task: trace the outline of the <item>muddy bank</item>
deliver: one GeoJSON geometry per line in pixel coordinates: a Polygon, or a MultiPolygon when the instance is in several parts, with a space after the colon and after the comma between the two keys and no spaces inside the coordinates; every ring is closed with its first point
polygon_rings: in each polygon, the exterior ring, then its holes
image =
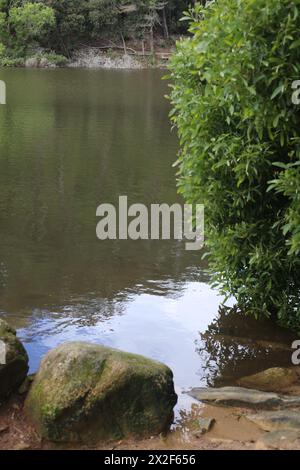
{"type": "MultiPolygon", "coordinates": [[[[289,450],[295,449],[300,451],[300,394],[294,396],[299,386],[299,368],[295,368],[289,379],[289,383],[284,384],[285,395],[235,387],[196,389],[190,392],[199,401],[194,404],[189,412],[182,411],[179,417],[169,431],[145,438],[127,438],[116,440],[100,440],[95,442],[77,443],[55,443],[41,437],[28,419],[28,415],[24,411],[24,406],[27,393],[15,393],[0,408],[0,450],[87,450],[91,449],[108,450],[262,450],[270,449],[289,450]]],[[[270,376],[279,375],[279,368],[258,375],[257,387],[264,388],[267,376],[269,382],[270,376]]]]}
{"type": "MultiPolygon", "coordinates": [[[[179,420],[168,433],[146,439],[131,439],[107,442],[99,442],[92,445],[84,444],[58,444],[41,439],[29,422],[24,413],[24,397],[13,395],[10,400],[0,407],[0,450],[119,450],[248,450],[283,449],[293,449],[300,450],[300,440],[295,438],[293,433],[285,433],[286,438],[278,440],[274,432],[266,432],[256,423],[246,418],[249,413],[248,408],[204,405],[200,404],[193,405],[191,412],[182,414],[179,420]],[[206,419],[210,419],[214,416],[214,422],[209,432],[203,434],[199,433],[199,423],[206,419]]],[[[255,411],[250,412],[255,417],[255,411]]]]}
{"type": "Polygon", "coordinates": [[[213,449],[219,450],[224,449],[254,449],[257,441],[263,433],[257,426],[240,418],[241,410],[229,410],[225,408],[195,405],[190,413],[183,415],[179,421],[169,433],[147,439],[123,440],[117,442],[99,443],[91,446],[87,445],[57,444],[46,441],[40,438],[29,422],[23,411],[24,397],[14,395],[11,399],[0,407],[0,450],[38,450],[75,449],[86,450],[90,449],[119,450],[129,450],[133,449],[142,450],[166,450],[171,449],[175,450],[182,449],[190,450],[213,449]],[[213,415],[217,418],[215,423],[209,434],[197,437],[194,433],[198,418],[213,415]]]}

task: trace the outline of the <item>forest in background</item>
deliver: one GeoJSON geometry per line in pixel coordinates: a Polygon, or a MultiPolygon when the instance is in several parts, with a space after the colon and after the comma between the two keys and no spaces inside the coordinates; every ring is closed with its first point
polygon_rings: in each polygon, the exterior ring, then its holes
{"type": "Polygon", "coordinates": [[[146,48],[150,53],[154,53],[156,36],[160,38],[166,47],[172,43],[172,36],[186,33],[186,24],[180,20],[184,12],[195,2],[188,0],[116,0],[0,0],[0,65],[17,65],[25,57],[29,57],[40,51],[47,53],[49,58],[58,64],[70,56],[75,49],[84,45],[91,45],[100,46],[107,37],[126,52],[126,41],[140,41],[142,49],[146,48]]]}

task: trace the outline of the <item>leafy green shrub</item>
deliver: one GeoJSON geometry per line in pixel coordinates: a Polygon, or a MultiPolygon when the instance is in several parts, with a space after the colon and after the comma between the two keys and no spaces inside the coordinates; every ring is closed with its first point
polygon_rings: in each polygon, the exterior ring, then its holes
{"type": "Polygon", "coordinates": [[[5,56],[6,48],[4,44],[0,42],[0,59],[4,57],[5,56]]]}
{"type": "Polygon", "coordinates": [[[67,64],[68,60],[65,56],[58,54],[54,52],[43,52],[38,54],[34,54],[32,58],[36,59],[39,63],[42,59],[46,59],[47,62],[56,66],[63,66],[67,64]]]}
{"type": "Polygon", "coordinates": [[[276,316],[280,323],[299,331],[300,321],[300,107],[292,103],[292,82],[300,79],[300,2],[288,0],[221,0],[207,4],[206,9],[198,5],[185,16],[190,22],[191,37],[180,42],[171,64],[172,91],[171,96],[173,107],[171,118],[178,129],[181,147],[178,163],[179,190],[188,202],[206,204],[206,236],[212,281],[225,294],[234,295],[240,308],[255,315],[276,316]]]}
{"type": "Polygon", "coordinates": [[[65,56],[51,52],[52,53],[47,53],[43,54],[43,57],[47,59],[50,63],[55,65],[58,66],[63,66],[67,64],[68,60],[65,56]]]}
{"type": "Polygon", "coordinates": [[[5,57],[0,57],[0,67],[20,67],[24,66],[24,58],[14,58],[3,56],[5,57]]]}
{"type": "Polygon", "coordinates": [[[53,9],[40,3],[32,3],[28,2],[21,6],[11,8],[9,11],[8,25],[15,31],[15,38],[16,46],[19,50],[27,48],[32,40],[36,40],[39,39],[55,26],[55,17],[53,9]]]}

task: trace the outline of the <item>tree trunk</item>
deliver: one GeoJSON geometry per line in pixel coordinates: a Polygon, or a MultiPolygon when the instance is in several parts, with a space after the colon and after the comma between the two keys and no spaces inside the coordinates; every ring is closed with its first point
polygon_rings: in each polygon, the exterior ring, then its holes
{"type": "Polygon", "coordinates": [[[153,25],[151,25],[150,30],[150,45],[151,55],[154,55],[154,30],[153,25]]]}
{"type": "Polygon", "coordinates": [[[169,39],[169,31],[167,22],[166,11],[165,6],[162,11],[163,18],[164,32],[165,39],[169,39]]]}
{"type": "Polygon", "coordinates": [[[123,35],[121,32],[121,36],[123,44],[124,51],[124,55],[127,55],[127,48],[125,40],[123,35]]]}

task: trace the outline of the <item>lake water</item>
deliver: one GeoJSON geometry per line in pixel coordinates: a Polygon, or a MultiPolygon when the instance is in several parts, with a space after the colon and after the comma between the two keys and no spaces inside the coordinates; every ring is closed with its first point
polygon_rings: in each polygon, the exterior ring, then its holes
{"type": "Polygon", "coordinates": [[[176,159],[178,145],[175,133],[171,133],[168,117],[169,105],[163,96],[169,91],[160,71],[20,70],[0,70],[0,79],[7,83],[7,106],[0,106],[0,315],[16,328],[29,354],[31,371],[36,371],[41,359],[47,351],[63,341],[86,340],[141,354],[166,363],[172,368],[179,397],[178,410],[189,406],[190,402],[182,392],[193,386],[232,383],[236,377],[269,366],[289,363],[290,355],[259,344],[249,345],[245,338],[290,343],[290,335],[266,323],[259,324],[218,310],[222,299],[208,286],[201,252],[187,252],[183,241],[99,241],[96,237],[96,207],[103,202],[117,204],[120,195],[128,195],[128,203],[169,203],[181,202],[176,193],[175,170],[172,165],[176,159]]]}

